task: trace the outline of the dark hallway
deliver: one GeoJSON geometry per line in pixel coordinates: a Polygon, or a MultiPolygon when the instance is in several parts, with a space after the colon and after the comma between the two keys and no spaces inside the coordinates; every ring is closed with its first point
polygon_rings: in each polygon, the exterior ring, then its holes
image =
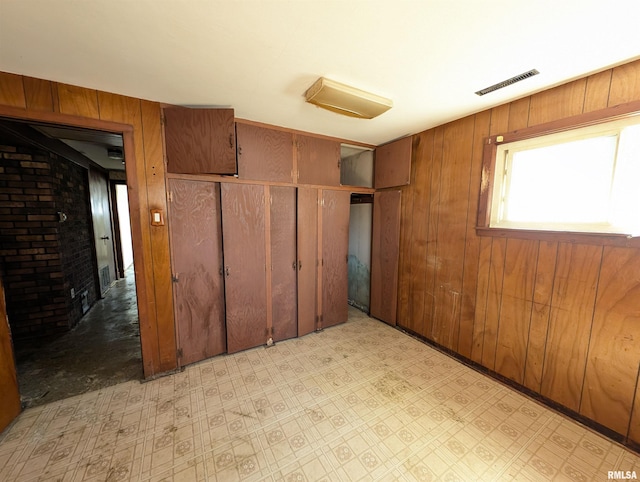
{"type": "Polygon", "coordinates": [[[16,346],[18,378],[23,406],[33,407],[116,384],[131,380],[142,379],[142,367],[134,273],[132,265],[126,272],[126,276],[115,283],[105,298],[98,301],[78,324],[70,331],[54,340],[25,347],[16,346]]]}

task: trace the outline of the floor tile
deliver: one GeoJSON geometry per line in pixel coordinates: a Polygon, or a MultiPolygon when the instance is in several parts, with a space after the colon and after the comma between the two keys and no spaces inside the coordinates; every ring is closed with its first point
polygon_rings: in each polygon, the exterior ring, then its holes
{"type": "Polygon", "coordinates": [[[467,481],[474,480],[575,481],[607,480],[608,470],[640,471],[640,456],[405,334],[353,310],[348,323],[300,338],[231,355],[222,355],[187,367],[181,372],[144,383],[129,382],[26,410],[0,437],[0,480],[15,481],[314,481],[467,481]]]}

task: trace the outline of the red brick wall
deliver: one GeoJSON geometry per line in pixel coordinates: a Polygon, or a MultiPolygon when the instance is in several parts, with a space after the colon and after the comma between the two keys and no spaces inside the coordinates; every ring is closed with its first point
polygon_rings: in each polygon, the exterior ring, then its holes
{"type": "Polygon", "coordinates": [[[89,303],[95,302],[95,284],[93,276],[91,238],[86,228],[91,226],[88,211],[86,172],[80,167],[54,155],[28,147],[0,145],[0,268],[5,288],[8,314],[14,339],[20,339],[47,336],[66,331],[81,318],[80,293],[86,289],[90,295],[89,303]],[[58,211],[67,212],[67,222],[59,222],[58,211]],[[76,297],[71,299],[70,287],[75,287],[76,297]]]}

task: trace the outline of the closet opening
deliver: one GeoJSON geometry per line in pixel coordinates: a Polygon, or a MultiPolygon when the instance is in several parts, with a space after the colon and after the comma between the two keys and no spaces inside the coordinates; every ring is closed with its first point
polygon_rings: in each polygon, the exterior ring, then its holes
{"type": "Polygon", "coordinates": [[[348,304],[368,314],[370,310],[371,254],[372,241],[373,195],[369,192],[358,192],[358,188],[372,188],[374,176],[374,154],[373,150],[356,146],[341,144],[341,184],[354,187],[350,202],[348,264],[348,304]]]}

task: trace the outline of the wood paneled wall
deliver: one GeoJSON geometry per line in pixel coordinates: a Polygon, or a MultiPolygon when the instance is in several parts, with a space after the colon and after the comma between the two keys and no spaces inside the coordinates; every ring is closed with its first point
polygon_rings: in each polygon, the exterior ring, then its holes
{"type": "Polygon", "coordinates": [[[403,188],[398,324],[582,415],[636,443],[640,443],[640,389],[637,382],[640,363],[640,249],[532,240],[477,236],[475,229],[478,204],[483,143],[485,137],[640,99],[640,61],[635,61],[414,135],[411,184],[403,188]]]}
{"type": "Polygon", "coordinates": [[[126,167],[135,259],[134,263],[136,275],[144,375],[148,377],[174,369],[176,365],[176,350],[168,243],[168,231],[166,226],[150,226],[149,213],[151,209],[160,209],[166,212],[165,174],[159,104],[147,101],[54,82],[0,72],[0,116],[37,120],[123,133],[127,163],[126,167]]]}

